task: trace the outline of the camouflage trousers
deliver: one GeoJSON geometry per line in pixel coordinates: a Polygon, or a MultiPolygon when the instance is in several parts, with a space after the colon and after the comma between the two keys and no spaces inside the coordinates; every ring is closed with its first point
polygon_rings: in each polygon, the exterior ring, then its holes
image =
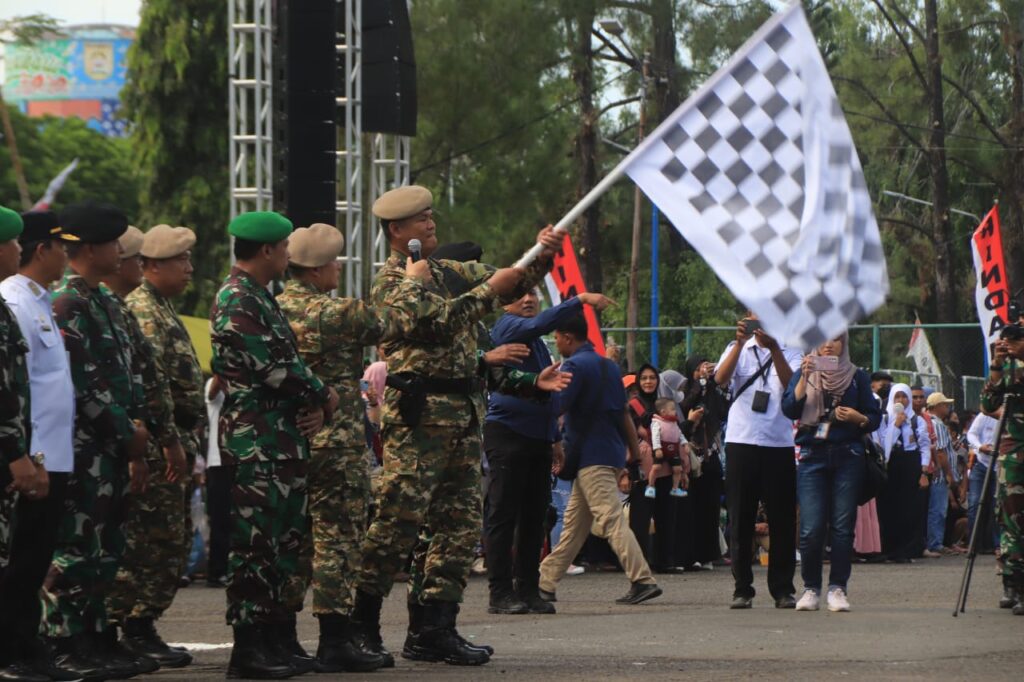
{"type": "Polygon", "coordinates": [[[308,526],[307,505],[307,461],[301,460],[258,461],[254,459],[241,462],[233,467],[234,481],[232,488],[231,522],[232,526],[228,564],[227,607],[226,621],[230,625],[283,622],[290,617],[288,589],[294,585],[300,561],[300,552],[308,526]]]}
{"type": "Polygon", "coordinates": [[[43,616],[41,629],[50,637],[66,637],[87,632],[102,632],[108,625],[106,597],[113,584],[124,551],[123,522],[124,492],[127,486],[127,465],[121,457],[92,447],[84,447],[76,440],[74,472],[69,479],[65,504],[65,511],[58,530],[56,547],[50,569],[43,586],[43,616]]]}
{"type": "Polygon", "coordinates": [[[106,600],[109,619],[122,625],[127,618],[147,618],[158,619],[171,604],[177,591],[180,578],[184,573],[192,541],[192,528],[190,502],[193,485],[190,474],[185,481],[171,482],[166,477],[167,463],[162,457],[148,460],[150,471],[147,488],[141,495],[127,494],[125,500],[125,522],[123,526],[126,548],[112,589],[106,600]]]}
{"type": "Polygon", "coordinates": [[[11,491],[10,493],[0,490],[0,572],[8,565],[11,525],[17,495],[11,491]]]}
{"type": "Polygon", "coordinates": [[[311,530],[304,545],[299,589],[290,590],[289,601],[293,611],[300,611],[306,590],[312,585],[314,614],[348,614],[353,605],[354,581],[361,557],[360,548],[367,528],[370,491],[369,473],[364,446],[352,448],[312,448],[309,466],[309,510],[311,530]]]}
{"type": "Polygon", "coordinates": [[[1024,588],[1024,449],[999,456],[999,468],[998,503],[1001,530],[1000,539],[1000,549],[1003,575],[1009,578],[1019,587],[1024,588]]]}
{"type": "Polygon", "coordinates": [[[404,568],[406,559],[415,546],[422,527],[429,529],[429,541],[422,549],[422,578],[418,593],[421,600],[460,602],[467,581],[481,524],[480,478],[481,438],[478,423],[474,420],[466,427],[423,425],[413,428],[397,425],[387,425],[383,433],[384,453],[377,514],[362,545],[362,564],[356,581],[359,588],[371,594],[386,596],[392,588],[395,575],[404,568]]]}

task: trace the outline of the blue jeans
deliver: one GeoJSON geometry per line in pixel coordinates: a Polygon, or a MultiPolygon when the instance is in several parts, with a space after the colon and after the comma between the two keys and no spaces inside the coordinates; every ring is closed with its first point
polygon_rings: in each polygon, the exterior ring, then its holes
{"type": "Polygon", "coordinates": [[[929,490],[929,500],[927,530],[927,549],[937,552],[942,550],[945,532],[945,524],[948,507],[948,484],[944,477],[940,480],[932,480],[929,490]]]}
{"type": "Polygon", "coordinates": [[[797,493],[800,506],[800,535],[801,573],[805,588],[821,593],[823,553],[827,528],[831,530],[829,588],[839,587],[845,590],[850,575],[857,507],[857,499],[861,489],[864,472],[863,453],[859,444],[801,447],[801,456],[797,470],[797,493]]]}
{"type": "Polygon", "coordinates": [[[552,503],[557,512],[557,520],[552,529],[550,539],[550,548],[552,552],[559,542],[563,526],[564,514],[573,486],[573,482],[557,479],[557,483],[552,490],[552,503]]]}
{"type": "MultiPolygon", "coordinates": [[[[984,463],[977,459],[971,469],[968,482],[968,543],[972,533],[982,494],[982,489],[987,469],[984,463]]],[[[998,487],[997,477],[998,469],[993,472],[990,488],[993,499],[988,508],[988,522],[982,526],[982,533],[987,524],[991,531],[990,538],[986,539],[979,537],[978,543],[979,549],[983,548],[987,545],[993,548],[999,547],[999,532],[994,513],[996,491],[998,487]]]]}

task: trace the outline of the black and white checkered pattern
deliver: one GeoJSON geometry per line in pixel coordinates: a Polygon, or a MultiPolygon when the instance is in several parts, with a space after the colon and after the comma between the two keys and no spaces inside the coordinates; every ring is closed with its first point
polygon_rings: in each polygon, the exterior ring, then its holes
{"type": "Polygon", "coordinates": [[[768,330],[792,345],[810,347],[832,337],[881,304],[888,290],[883,252],[864,178],[848,127],[800,6],[794,6],[775,19],[761,38],[748,43],[723,70],[711,78],[714,85],[682,105],[656,133],[658,137],[626,170],[701,254],[736,295],[758,313],[768,330]]]}

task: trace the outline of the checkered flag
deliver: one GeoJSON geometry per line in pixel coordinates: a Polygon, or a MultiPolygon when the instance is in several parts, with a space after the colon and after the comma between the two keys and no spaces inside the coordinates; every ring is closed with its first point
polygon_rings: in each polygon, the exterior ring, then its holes
{"type": "Polygon", "coordinates": [[[889,290],[885,259],[863,172],[834,89],[801,7],[797,3],[768,21],[732,58],[626,159],[625,170],[710,265],[735,295],[759,315],[767,331],[788,345],[810,348],[837,336],[851,324],[881,306],[889,290]]]}

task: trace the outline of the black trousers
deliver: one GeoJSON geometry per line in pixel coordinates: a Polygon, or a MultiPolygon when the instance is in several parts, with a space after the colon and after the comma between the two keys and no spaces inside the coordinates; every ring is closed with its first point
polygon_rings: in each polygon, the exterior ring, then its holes
{"type": "Polygon", "coordinates": [[[705,564],[721,559],[722,555],[719,539],[721,500],[724,489],[721,464],[717,454],[712,453],[705,457],[702,464],[702,475],[698,478],[691,478],[689,490],[693,517],[692,526],[693,548],[693,560],[705,564]]]}
{"type": "Polygon", "coordinates": [[[218,466],[206,468],[206,509],[210,531],[209,550],[207,566],[207,575],[209,580],[216,580],[227,575],[227,563],[230,543],[231,527],[230,521],[231,493],[233,479],[231,467],[218,466]]]}
{"type": "Polygon", "coordinates": [[[887,486],[878,501],[883,551],[891,560],[904,561],[921,555],[925,526],[922,510],[928,504],[929,490],[920,488],[919,481],[921,474],[920,453],[916,451],[903,451],[895,448],[889,457],[887,486]]]}
{"type": "Polygon", "coordinates": [[[653,570],[658,571],[675,566],[674,548],[675,534],[675,499],[670,494],[672,487],[672,476],[666,476],[655,479],[656,496],[653,500],[644,496],[647,484],[646,479],[634,482],[629,493],[630,511],[630,526],[645,557],[653,570]],[[652,548],[649,530],[653,515],[655,526],[655,534],[652,548]]]}
{"type": "Polygon", "coordinates": [[[490,465],[486,496],[486,561],[491,593],[513,590],[513,578],[521,593],[535,592],[539,581],[539,566],[544,537],[544,522],[551,499],[551,479],[552,447],[547,441],[528,438],[497,422],[486,422],[483,430],[485,451],[490,465]]]}
{"type": "Polygon", "coordinates": [[[28,654],[27,645],[37,637],[41,616],[41,604],[39,593],[49,569],[55,548],[58,527],[63,517],[67,485],[70,474],[53,472],[49,476],[49,495],[43,500],[33,500],[25,495],[20,495],[13,513],[10,532],[10,552],[8,565],[0,576],[0,640],[10,657],[17,658],[28,654]]]}
{"type": "Polygon", "coordinates": [[[796,593],[794,584],[796,537],[796,476],[794,447],[763,447],[745,444],[727,443],[726,448],[726,473],[727,503],[730,520],[730,551],[733,577],[735,582],[734,595],[751,598],[755,595],[752,566],[754,529],[759,501],[764,503],[769,527],[770,549],[767,581],[770,593],[776,599],[796,593]]]}

